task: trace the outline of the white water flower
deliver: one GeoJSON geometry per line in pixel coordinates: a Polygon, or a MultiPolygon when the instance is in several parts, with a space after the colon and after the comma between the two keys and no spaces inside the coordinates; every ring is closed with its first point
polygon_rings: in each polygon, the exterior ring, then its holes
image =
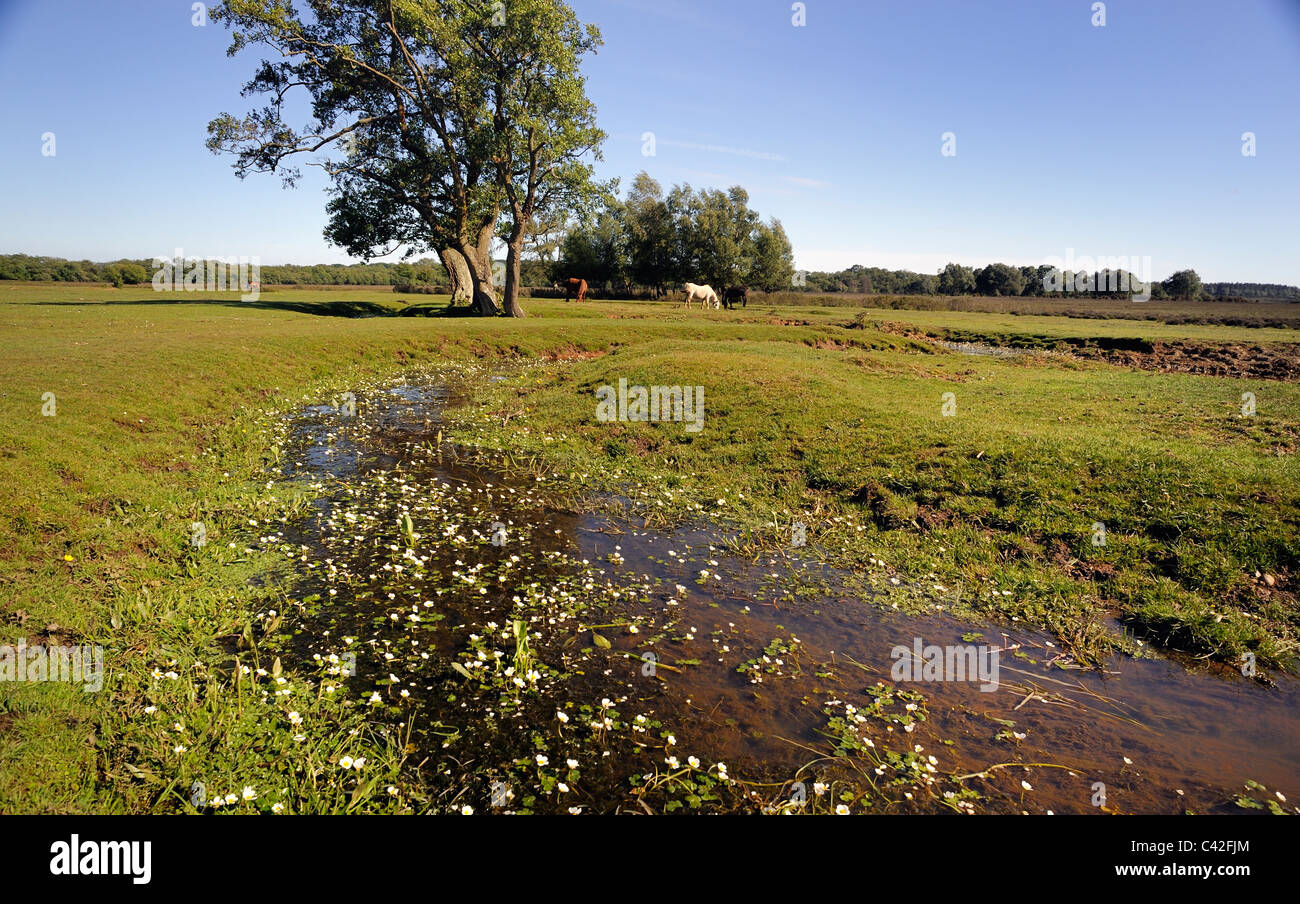
{"type": "Polygon", "coordinates": [[[461,809],[461,814],[466,816],[473,815],[474,811],[472,806],[468,805],[464,805],[461,809]]]}
{"type": "Polygon", "coordinates": [[[245,786],[242,791],[242,796],[245,801],[250,801],[257,798],[257,792],[250,786],[245,786]]]}
{"type": "Polygon", "coordinates": [[[1033,789],[1032,785],[1028,781],[1022,780],[1021,782],[1021,786],[1024,790],[1028,791],[1032,791],[1033,789]]]}
{"type": "Polygon", "coordinates": [[[570,769],[577,769],[579,766],[579,761],[572,758],[566,759],[566,763],[570,769]]]}
{"type": "Polygon", "coordinates": [[[337,761],[337,765],[341,768],[345,770],[352,768],[354,762],[352,757],[348,756],[343,756],[337,761]]]}
{"type": "Polygon", "coordinates": [[[836,815],[850,815],[850,811],[847,805],[841,804],[836,806],[835,811],[836,815]]]}
{"type": "Polygon", "coordinates": [[[557,711],[556,718],[562,723],[568,723],[570,717],[563,711],[557,711]]]}

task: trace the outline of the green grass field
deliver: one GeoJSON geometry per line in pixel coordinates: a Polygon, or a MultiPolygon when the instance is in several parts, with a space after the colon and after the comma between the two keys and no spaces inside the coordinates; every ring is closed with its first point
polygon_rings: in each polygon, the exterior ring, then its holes
{"type": "Polygon", "coordinates": [[[742,311],[688,312],[667,303],[525,301],[527,320],[376,315],[436,311],[446,299],[396,296],[386,290],[272,290],[254,305],[224,298],[158,296],[149,289],[0,284],[0,642],[102,643],[109,680],[102,694],[59,683],[0,683],[0,812],[172,812],[188,810],[201,745],[206,773],[224,777],[218,795],[276,786],[298,811],[386,811],[401,772],[402,742],[372,729],[360,707],[322,695],[299,712],[317,730],[299,733],[263,696],[265,682],[306,680],[302,664],[265,660],[231,641],[254,636],[276,592],[249,582],[272,567],[271,554],[246,551],[267,519],[304,504],[270,481],[283,414],[363,382],[420,365],[460,367],[479,361],[513,375],[500,383],[475,383],[472,403],[456,412],[456,441],[507,450],[573,476],[574,493],[672,489],[643,514],[668,522],[699,517],[701,502],[728,500],[719,522],[754,547],[779,545],[794,520],[807,521],[812,548],[828,562],[853,567],[879,555],[902,575],[944,588],[933,594],[948,612],[1019,619],[1048,630],[1082,663],[1154,647],[1233,665],[1248,651],[1267,669],[1293,669],[1300,627],[1293,582],[1300,541],[1300,389],[1293,383],[1152,372],[1060,357],[985,358],[961,355],[873,327],[877,320],[972,334],[1195,340],[1206,343],[1294,343],[1292,329],[985,313],[754,304],[742,311]],[[597,386],[632,383],[706,387],[705,427],[693,435],[672,424],[599,423],[594,416],[597,386]],[[373,781],[348,785],[325,765],[344,754],[374,763],[373,781]],[[205,524],[208,545],[190,544],[194,522],[205,524]],[[1245,392],[1254,393],[1258,410],[1243,417],[1245,392]],[[1105,524],[1106,545],[1094,545],[1094,523],[1105,524]],[[163,723],[157,711],[186,715],[163,723]]]}

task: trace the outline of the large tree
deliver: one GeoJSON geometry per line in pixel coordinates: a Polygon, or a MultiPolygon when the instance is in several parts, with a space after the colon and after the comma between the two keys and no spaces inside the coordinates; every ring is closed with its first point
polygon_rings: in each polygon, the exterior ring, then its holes
{"type": "Polygon", "coordinates": [[[626,277],[640,285],[661,290],[666,284],[686,281],[708,283],[719,289],[744,283],[769,289],[787,286],[793,281],[793,260],[790,243],[779,221],[774,219],[765,224],[750,206],[744,188],[694,190],[688,185],[675,185],[665,198],[660,184],[643,171],[635,177],[625,203],[601,191],[605,199],[601,213],[579,219],[564,238],[559,275],[582,276],[590,282],[617,282],[626,277]]]}
{"type": "MultiPolygon", "coordinates": [[[[301,173],[289,163],[322,151],[330,156],[304,161],[323,168],[332,181],[326,238],[367,260],[405,247],[408,255],[436,251],[449,271],[468,277],[475,307],[482,313],[497,313],[490,251],[502,212],[525,227],[538,206],[580,188],[587,171],[575,160],[595,126],[585,118],[575,136],[573,122],[553,118],[584,105],[576,64],[589,45],[560,49],[579,27],[561,0],[517,0],[510,5],[477,0],[309,0],[309,15],[300,14],[290,0],[226,0],[212,15],[233,29],[232,55],[254,44],[275,50],[279,57],[263,61],[243,93],[267,96],[267,105],[241,118],[224,113],[209,124],[209,148],[236,155],[236,173],[277,172],[292,186],[301,173]],[[312,116],[304,127],[286,122],[286,97],[306,91],[312,116]]],[[[517,315],[517,273],[514,286],[508,286],[507,310],[517,315]]],[[[583,31],[592,47],[599,36],[583,31]]]]}
{"type": "Polygon", "coordinates": [[[583,57],[601,45],[599,32],[594,25],[581,26],[570,9],[560,0],[510,0],[508,6],[498,7],[488,28],[475,32],[467,47],[471,56],[487,73],[496,141],[492,164],[503,192],[508,220],[504,230],[507,250],[504,308],[511,316],[524,316],[517,302],[523,251],[539,217],[543,222],[553,219],[557,210],[578,210],[588,207],[601,190],[592,180],[592,167],[583,158],[597,157],[606,134],[595,126],[595,108],[587,98],[579,66],[583,57]]]}
{"type": "Polygon", "coordinates": [[[753,264],[748,278],[749,284],[769,292],[779,289],[787,289],[792,285],[794,275],[792,247],[780,221],[774,218],[765,224],[761,223],[757,225],[755,234],[753,264]]]}
{"type": "Polygon", "coordinates": [[[1183,300],[1194,300],[1200,297],[1203,291],[1202,281],[1195,270],[1188,269],[1175,272],[1163,282],[1163,288],[1170,298],[1183,300]]]}
{"type": "Polygon", "coordinates": [[[738,284],[747,278],[753,264],[754,232],[759,222],[758,214],[748,207],[748,195],[742,187],[734,186],[727,191],[703,190],[685,205],[685,214],[680,225],[686,257],[692,264],[701,281],[707,280],[720,290],[724,286],[738,284]]]}
{"type": "Polygon", "coordinates": [[[561,247],[561,262],[556,265],[556,279],[579,277],[585,279],[592,287],[618,285],[626,280],[628,270],[627,235],[623,205],[614,198],[609,198],[601,209],[578,223],[567,233],[561,247]]]}
{"type": "Polygon", "coordinates": [[[677,265],[676,235],[672,214],[663,196],[661,185],[643,171],[634,178],[625,203],[630,278],[637,284],[653,288],[657,296],[663,294],[667,284],[675,280],[677,265]]]}
{"type": "Polygon", "coordinates": [[[954,263],[949,263],[939,272],[938,290],[940,294],[953,295],[966,295],[973,294],[976,288],[975,274],[971,268],[954,263]]]}
{"type": "Polygon", "coordinates": [[[994,263],[983,268],[975,274],[975,286],[979,294],[997,296],[1019,296],[1024,288],[1024,277],[1019,269],[1002,263],[994,263]]]}

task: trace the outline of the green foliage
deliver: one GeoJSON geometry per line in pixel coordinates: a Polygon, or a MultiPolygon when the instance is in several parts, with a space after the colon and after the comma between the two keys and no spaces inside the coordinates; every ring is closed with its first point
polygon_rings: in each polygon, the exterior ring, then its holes
{"type": "Polygon", "coordinates": [[[975,275],[975,286],[979,294],[996,296],[1005,295],[1019,296],[1024,288],[1024,277],[1020,270],[1001,263],[994,263],[978,271],[975,275]]]}
{"type": "MultiPolygon", "coordinates": [[[[0,256],[0,280],[88,282],[101,282],[125,285],[148,284],[156,268],[153,259],[122,260],[114,262],[69,261],[61,258],[39,257],[17,254],[0,256]]],[[[387,262],[360,264],[272,265],[260,267],[262,286],[293,285],[330,286],[336,285],[383,286],[397,284],[397,271],[402,264],[387,262]]],[[[438,262],[426,258],[415,261],[412,282],[419,284],[446,285],[446,272],[438,262]]],[[[528,285],[545,285],[544,280],[528,285]]]]}
{"type": "Polygon", "coordinates": [[[1219,282],[1204,284],[1205,291],[1216,297],[1229,298],[1262,299],[1277,299],[1291,301],[1300,301],[1300,288],[1280,284],[1219,282]]]}
{"type": "Polygon", "coordinates": [[[970,268],[954,263],[948,263],[939,275],[938,291],[942,294],[949,295],[963,295],[974,294],[976,287],[975,273],[970,268]]]}
{"type": "Polygon", "coordinates": [[[1195,299],[1201,296],[1203,289],[1201,281],[1196,271],[1188,269],[1176,272],[1164,281],[1163,285],[1165,290],[1171,298],[1180,299],[1195,299]]]}
{"type": "Polygon", "coordinates": [[[759,223],[755,229],[753,264],[747,283],[768,292],[787,288],[792,285],[794,275],[792,246],[779,219],[774,218],[765,223],[759,223]]]}
{"type": "Polygon", "coordinates": [[[661,289],[671,282],[676,282],[680,274],[679,255],[676,242],[676,227],[659,183],[642,170],[634,179],[625,204],[627,237],[628,275],[635,284],[661,289]]]}
{"type": "Polygon", "coordinates": [[[793,272],[793,256],[789,241],[779,221],[762,222],[758,213],[749,207],[747,191],[736,185],[725,191],[692,189],[689,185],[674,186],[665,198],[659,184],[643,172],[636,177],[625,202],[610,200],[596,217],[574,225],[562,245],[560,276],[581,276],[594,284],[623,284],[629,282],[658,289],[688,281],[705,282],[718,287],[743,284],[774,289],[789,286],[793,272]]]}
{"type": "Polygon", "coordinates": [[[618,284],[625,281],[627,273],[627,236],[622,205],[615,202],[605,206],[587,223],[570,230],[563,241],[555,275],[556,280],[574,277],[586,279],[590,286],[618,284]]]}

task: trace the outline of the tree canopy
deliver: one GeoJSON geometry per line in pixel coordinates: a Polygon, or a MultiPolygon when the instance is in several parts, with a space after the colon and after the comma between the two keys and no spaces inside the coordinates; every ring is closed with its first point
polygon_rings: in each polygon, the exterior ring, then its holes
{"type": "Polygon", "coordinates": [[[597,213],[572,225],[563,244],[556,276],[581,276],[594,284],[636,284],[657,289],[687,281],[708,282],[716,286],[745,284],[770,290],[789,287],[793,276],[793,251],[779,220],[764,221],[750,206],[747,191],[736,185],[727,190],[694,190],[688,185],[675,186],[665,195],[659,183],[643,171],[635,177],[625,200],[609,199],[597,213]]]}
{"type": "Polygon", "coordinates": [[[480,0],[316,0],[304,16],[287,0],[227,0],[212,13],[232,30],[231,56],[256,45],[276,52],[262,62],[242,93],[267,98],[264,106],[240,117],[225,112],[209,123],[209,149],[235,155],[235,173],[276,172],[291,186],[302,176],[295,162],[321,167],[331,180],[327,239],[366,261],[404,248],[408,255],[434,251],[457,272],[456,254],[464,259],[476,307],[483,313],[496,313],[496,293],[490,250],[502,216],[509,218],[505,309],[518,317],[518,261],[535,216],[589,195],[591,170],[582,158],[596,154],[603,139],[579,71],[581,59],[601,44],[597,28],[582,25],[561,0],[514,0],[508,5],[480,0]],[[286,121],[286,100],[299,92],[310,100],[311,120],[300,128],[286,121]]]}

